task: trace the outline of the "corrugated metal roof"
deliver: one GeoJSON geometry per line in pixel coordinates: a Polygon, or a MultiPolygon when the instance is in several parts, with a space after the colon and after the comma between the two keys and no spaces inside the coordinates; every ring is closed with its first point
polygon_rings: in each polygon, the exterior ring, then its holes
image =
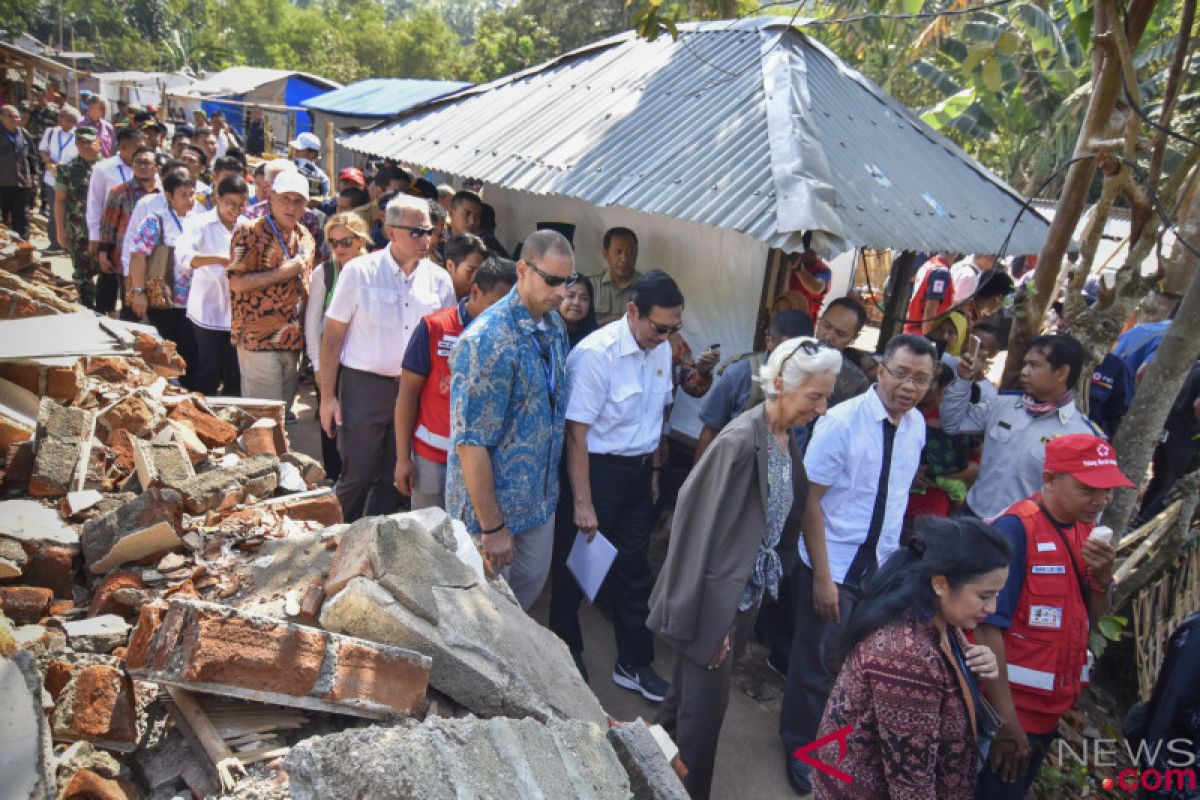
{"type": "Polygon", "coordinates": [[[341,84],[306,72],[244,66],[236,66],[211,74],[187,87],[187,93],[198,96],[203,95],[238,95],[250,92],[262,85],[294,76],[302,77],[317,85],[331,89],[341,88],[341,84]]]}
{"type": "Polygon", "coordinates": [[[326,93],[305,101],[301,105],[311,109],[339,115],[369,118],[387,118],[472,85],[467,82],[411,79],[370,78],[326,93]]]}
{"type": "MultiPolygon", "coordinates": [[[[1024,200],[985,168],[827,50],[778,17],[683,25],[677,40],[664,36],[650,43],[627,32],[517,74],[414,109],[393,123],[339,140],[359,152],[396,158],[520,191],[576,197],[599,206],[617,205],[739,231],[779,248],[799,249],[801,231],[813,229],[819,249],[834,251],[853,245],[929,251],[995,252],[1024,200]]],[[[1033,212],[1026,212],[1012,237],[1009,253],[1038,252],[1048,225],[1033,212]]]]}

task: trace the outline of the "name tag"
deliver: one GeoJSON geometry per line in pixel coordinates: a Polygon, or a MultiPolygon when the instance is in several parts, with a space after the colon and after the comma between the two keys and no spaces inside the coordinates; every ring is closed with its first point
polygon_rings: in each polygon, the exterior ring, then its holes
{"type": "Polygon", "coordinates": [[[1038,606],[1031,606],[1030,611],[1029,625],[1033,627],[1054,629],[1058,629],[1062,627],[1062,607],[1038,606]]]}
{"type": "Polygon", "coordinates": [[[437,347],[437,353],[439,357],[449,357],[450,354],[459,337],[446,335],[440,340],[437,347]]]}
{"type": "Polygon", "coordinates": [[[1052,552],[1057,550],[1056,546],[1054,542],[1037,542],[1037,552],[1052,552]]]}
{"type": "Polygon", "coordinates": [[[1032,567],[1031,570],[1032,574],[1066,574],[1066,567],[1062,565],[1038,565],[1032,567]]]}

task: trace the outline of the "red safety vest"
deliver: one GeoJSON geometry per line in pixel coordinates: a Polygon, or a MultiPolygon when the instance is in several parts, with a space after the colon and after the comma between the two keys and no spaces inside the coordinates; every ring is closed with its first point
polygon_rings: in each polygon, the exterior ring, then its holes
{"type": "Polygon", "coordinates": [[[936,288],[942,292],[942,298],[937,308],[937,314],[941,315],[950,310],[954,301],[953,287],[949,274],[950,266],[941,256],[934,256],[924,263],[914,278],[914,290],[906,314],[906,321],[903,328],[905,333],[922,334],[922,322],[925,318],[925,304],[932,280],[945,283],[941,286],[936,288]],[[944,270],[946,275],[930,279],[930,273],[936,270],[944,270]]]}
{"type": "Polygon", "coordinates": [[[1089,655],[1088,650],[1089,622],[1085,593],[1091,591],[1086,565],[1081,556],[1082,547],[1094,525],[1078,523],[1066,530],[1058,529],[1040,507],[1040,493],[1014,504],[1004,513],[1019,518],[1026,532],[1026,573],[1011,626],[1004,634],[1010,689],[1022,727],[1028,733],[1046,733],[1056,729],[1058,718],[1073,706],[1088,680],[1089,655]],[[1064,539],[1070,551],[1064,552],[1064,539]]]}
{"type": "Polygon", "coordinates": [[[459,316],[458,304],[426,316],[424,320],[428,328],[430,354],[430,371],[420,393],[418,414],[412,440],[412,446],[416,453],[427,460],[442,464],[446,464],[450,445],[450,401],[451,371],[449,356],[454,346],[465,327],[459,316]]]}

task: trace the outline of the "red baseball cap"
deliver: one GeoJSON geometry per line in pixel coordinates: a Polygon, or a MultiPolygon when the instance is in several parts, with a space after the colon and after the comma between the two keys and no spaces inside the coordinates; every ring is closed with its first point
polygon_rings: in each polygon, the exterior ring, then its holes
{"type": "Polygon", "coordinates": [[[1113,446],[1102,438],[1089,434],[1068,434],[1051,439],[1046,445],[1044,469],[1049,473],[1070,474],[1086,486],[1099,489],[1108,489],[1120,487],[1134,487],[1133,483],[1120,471],[1113,446]]]}
{"type": "Polygon", "coordinates": [[[344,168],[340,173],[338,177],[339,181],[344,180],[351,181],[361,187],[366,187],[366,181],[363,172],[359,169],[354,167],[344,168]]]}

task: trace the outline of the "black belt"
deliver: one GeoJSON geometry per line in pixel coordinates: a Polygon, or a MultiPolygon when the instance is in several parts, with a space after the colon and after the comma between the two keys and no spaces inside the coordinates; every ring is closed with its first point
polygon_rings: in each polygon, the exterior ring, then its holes
{"type": "Polygon", "coordinates": [[[609,463],[621,466],[637,468],[644,468],[652,466],[652,461],[653,453],[637,456],[626,456],[611,454],[589,453],[589,457],[605,463],[609,463]]]}
{"type": "Polygon", "coordinates": [[[340,370],[352,373],[356,375],[381,381],[396,382],[397,376],[389,376],[367,371],[357,369],[342,365],[340,370]]]}

